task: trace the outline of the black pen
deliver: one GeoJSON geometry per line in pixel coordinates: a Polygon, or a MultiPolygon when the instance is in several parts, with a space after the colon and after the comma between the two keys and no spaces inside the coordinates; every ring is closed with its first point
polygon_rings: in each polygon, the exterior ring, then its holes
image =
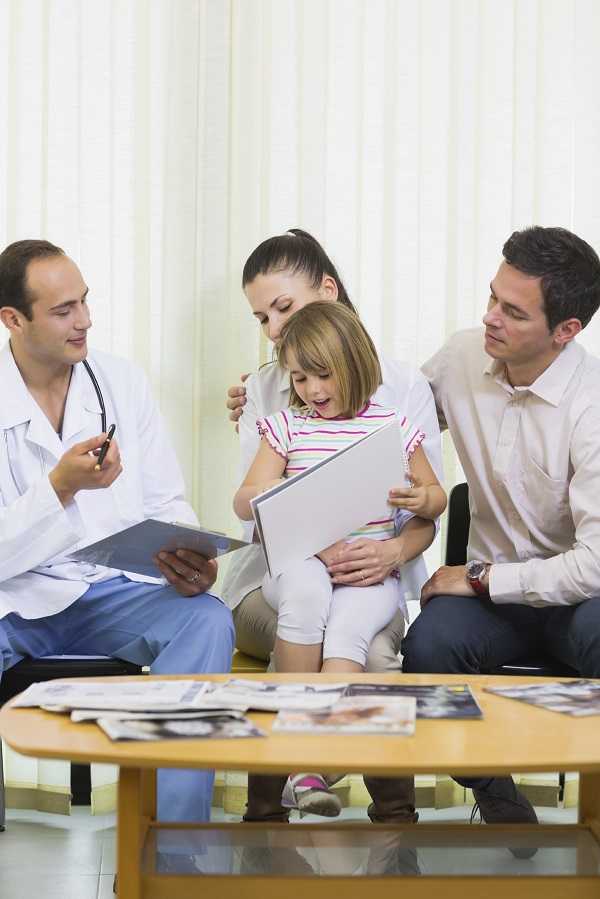
{"type": "Polygon", "coordinates": [[[111,443],[116,428],[116,424],[111,424],[108,430],[106,438],[101,447],[94,470],[97,471],[101,470],[102,464],[105,458],[111,443]]]}

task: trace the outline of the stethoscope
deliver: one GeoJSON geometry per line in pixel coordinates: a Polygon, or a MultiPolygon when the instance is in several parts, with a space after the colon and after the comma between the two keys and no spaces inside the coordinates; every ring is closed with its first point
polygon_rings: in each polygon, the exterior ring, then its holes
{"type": "Polygon", "coordinates": [[[102,393],[100,387],[92,369],[87,360],[83,360],[83,364],[92,382],[98,399],[101,411],[101,421],[102,433],[106,433],[107,429],[107,424],[106,411],[102,393]]]}
{"type": "MultiPolygon", "coordinates": [[[[107,426],[106,410],[101,389],[92,369],[87,360],[83,360],[83,364],[89,377],[92,382],[100,407],[101,422],[102,432],[106,434],[107,426]]],[[[4,435],[6,446],[6,457],[12,478],[19,495],[22,495],[25,491],[20,486],[10,463],[10,459],[8,439],[8,430],[4,430],[4,435]]],[[[42,460],[42,473],[44,470],[44,465],[42,460]]]]}

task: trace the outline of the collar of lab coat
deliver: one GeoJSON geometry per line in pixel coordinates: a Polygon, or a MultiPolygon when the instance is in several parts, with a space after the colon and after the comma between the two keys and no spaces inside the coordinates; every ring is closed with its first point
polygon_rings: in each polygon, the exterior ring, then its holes
{"type": "MultiPolygon", "coordinates": [[[[0,384],[2,384],[2,398],[0,402],[0,428],[9,429],[23,423],[29,423],[26,435],[26,439],[47,449],[58,458],[64,451],[57,434],[27,388],[12,355],[8,342],[0,353],[0,384]]],[[[63,441],[67,441],[90,425],[90,416],[95,416],[97,423],[96,433],[100,433],[100,405],[93,386],[82,364],[76,364],[74,368],[68,392],[63,425],[63,441]]]]}

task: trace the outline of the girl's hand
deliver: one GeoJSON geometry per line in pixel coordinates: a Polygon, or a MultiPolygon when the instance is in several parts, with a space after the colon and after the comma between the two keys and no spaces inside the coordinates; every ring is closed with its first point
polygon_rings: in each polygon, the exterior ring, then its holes
{"type": "Polygon", "coordinates": [[[260,493],[266,492],[266,491],[279,484],[285,482],[286,478],[277,478],[268,481],[261,485],[260,489],[260,493]]]}
{"type": "Polygon", "coordinates": [[[412,487],[395,487],[390,490],[388,496],[388,501],[390,505],[396,508],[404,509],[417,515],[426,514],[428,510],[429,500],[428,487],[424,486],[418,477],[411,477],[412,487]]]}
{"type": "Polygon", "coordinates": [[[401,555],[398,548],[402,538],[397,537],[387,540],[374,540],[367,538],[362,538],[349,543],[343,543],[336,553],[334,560],[327,566],[333,584],[365,587],[383,582],[395,568],[401,555]]]}

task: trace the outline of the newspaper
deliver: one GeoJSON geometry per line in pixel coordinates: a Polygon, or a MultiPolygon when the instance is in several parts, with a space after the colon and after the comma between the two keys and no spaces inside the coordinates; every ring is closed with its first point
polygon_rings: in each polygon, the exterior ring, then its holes
{"type": "Polygon", "coordinates": [[[349,685],[344,695],[360,697],[377,697],[384,698],[389,697],[412,696],[416,698],[416,718],[452,718],[456,719],[475,718],[482,718],[482,712],[468,685],[463,684],[455,685],[428,685],[355,683],[349,685]]]}
{"type": "Polygon", "coordinates": [[[342,683],[324,684],[293,682],[295,683],[279,683],[241,679],[232,679],[223,684],[213,684],[207,696],[212,703],[220,703],[223,707],[230,708],[230,703],[243,704],[248,708],[267,711],[278,711],[282,709],[299,709],[306,710],[327,708],[337,701],[345,691],[347,685],[342,683]]]}
{"type": "Polygon", "coordinates": [[[539,707],[577,717],[600,715],[600,681],[584,679],[580,679],[567,682],[544,683],[510,687],[485,687],[485,691],[498,695],[526,702],[539,707]]]}
{"type": "Polygon", "coordinates": [[[202,698],[208,689],[208,682],[189,680],[154,680],[140,677],[130,681],[89,681],[85,682],[72,679],[59,679],[31,684],[13,703],[18,707],[58,707],[62,710],[75,709],[101,709],[145,711],[154,710],[164,711],[171,710],[193,709],[205,705],[202,698]]]}
{"type": "Polygon", "coordinates": [[[286,732],[359,734],[412,735],[415,729],[416,701],[413,696],[390,697],[361,696],[343,697],[327,710],[283,710],[279,712],[272,727],[273,731],[286,732]]]}
{"type": "Polygon", "coordinates": [[[193,717],[159,718],[140,720],[141,719],[104,717],[98,718],[97,725],[114,741],[126,740],[147,741],[182,739],[223,739],[257,737],[265,737],[266,733],[258,728],[248,719],[242,715],[225,713],[193,717]]]}

